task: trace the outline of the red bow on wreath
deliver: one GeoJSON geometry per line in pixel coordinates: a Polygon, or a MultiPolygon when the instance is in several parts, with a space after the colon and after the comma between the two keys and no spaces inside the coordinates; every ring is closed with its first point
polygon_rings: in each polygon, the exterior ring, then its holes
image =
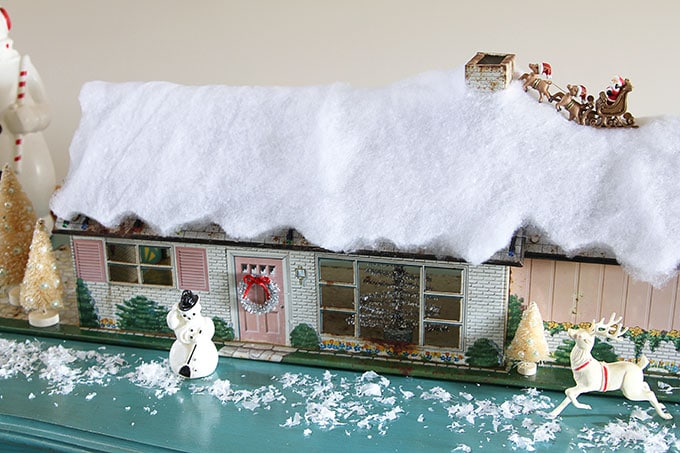
{"type": "Polygon", "coordinates": [[[242,298],[245,299],[253,285],[258,285],[262,287],[264,291],[265,300],[269,300],[271,295],[268,286],[271,282],[269,277],[264,276],[244,275],[243,280],[246,285],[246,289],[244,290],[242,298]]]}

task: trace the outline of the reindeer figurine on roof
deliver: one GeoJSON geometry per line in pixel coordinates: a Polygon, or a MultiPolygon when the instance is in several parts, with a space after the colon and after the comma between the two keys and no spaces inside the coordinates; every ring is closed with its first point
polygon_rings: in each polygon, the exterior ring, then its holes
{"type": "Polygon", "coordinates": [[[612,391],[620,389],[626,398],[633,401],[649,401],[655,409],[659,416],[665,419],[671,419],[672,415],[664,410],[665,406],[658,401],[654,393],[644,380],[643,369],[650,363],[643,354],[637,363],[625,362],[606,363],[597,361],[592,357],[591,352],[596,336],[600,336],[618,341],[627,330],[620,324],[622,317],[617,318],[614,312],[608,322],[604,323],[604,318],[598,323],[594,321],[589,328],[569,329],[568,334],[575,341],[575,345],[570,355],[571,368],[576,385],[565,390],[566,397],[550,414],[551,418],[559,415],[570,402],[579,409],[591,409],[591,406],[577,401],[577,397],[583,393],[595,391],[612,391]]]}
{"type": "Polygon", "coordinates": [[[529,64],[530,72],[520,76],[519,80],[523,81],[523,88],[525,92],[531,87],[537,91],[539,95],[538,102],[542,102],[545,96],[549,102],[552,102],[552,96],[549,91],[549,88],[553,81],[549,80],[552,76],[552,69],[551,65],[545,62],[541,62],[543,63],[529,64]],[[541,78],[544,74],[548,79],[541,78]]]}

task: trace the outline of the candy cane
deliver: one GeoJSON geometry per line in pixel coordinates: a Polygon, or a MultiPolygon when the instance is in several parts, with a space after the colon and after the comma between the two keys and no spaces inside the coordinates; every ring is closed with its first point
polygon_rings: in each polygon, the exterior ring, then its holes
{"type": "MultiPolygon", "coordinates": [[[[16,101],[16,106],[18,107],[24,105],[27,87],[28,66],[29,62],[27,56],[23,56],[21,60],[18,85],[16,101]]],[[[19,174],[21,170],[21,166],[23,142],[23,134],[17,134],[15,137],[14,164],[14,170],[16,174],[19,174]]]]}

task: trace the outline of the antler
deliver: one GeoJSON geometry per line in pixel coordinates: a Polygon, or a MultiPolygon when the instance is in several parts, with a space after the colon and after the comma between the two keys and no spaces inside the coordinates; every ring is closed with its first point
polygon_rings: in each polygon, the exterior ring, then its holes
{"type": "Polygon", "coordinates": [[[600,322],[593,321],[590,330],[591,334],[605,337],[611,339],[618,340],[628,331],[628,327],[624,327],[621,323],[623,316],[616,318],[616,313],[612,313],[610,319],[606,324],[603,317],[600,322]],[[612,328],[616,325],[615,329],[612,328]]]}

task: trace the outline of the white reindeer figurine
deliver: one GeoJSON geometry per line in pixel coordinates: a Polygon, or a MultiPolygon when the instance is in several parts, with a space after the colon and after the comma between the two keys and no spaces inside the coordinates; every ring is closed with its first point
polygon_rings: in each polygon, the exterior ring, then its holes
{"type": "Polygon", "coordinates": [[[591,406],[577,401],[577,397],[584,393],[595,391],[612,391],[620,389],[625,397],[633,401],[649,401],[655,409],[659,416],[665,419],[671,419],[673,415],[664,411],[665,406],[658,401],[653,391],[651,391],[648,384],[644,381],[643,370],[650,362],[643,354],[637,363],[625,362],[606,363],[597,361],[592,357],[591,352],[596,336],[602,336],[609,339],[620,340],[622,335],[628,330],[620,324],[622,317],[617,318],[614,312],[608,323],[604,323],[604,317],[598,324],[594,320],[589,329],[580,328],[567,330],[569,337],[576,341],[570,356],[571,367],[576,385],[565,390],[566,397],[550,414],[551,418],[558,416],[570,402],[579,409],[591,409],[591,406]]]}

